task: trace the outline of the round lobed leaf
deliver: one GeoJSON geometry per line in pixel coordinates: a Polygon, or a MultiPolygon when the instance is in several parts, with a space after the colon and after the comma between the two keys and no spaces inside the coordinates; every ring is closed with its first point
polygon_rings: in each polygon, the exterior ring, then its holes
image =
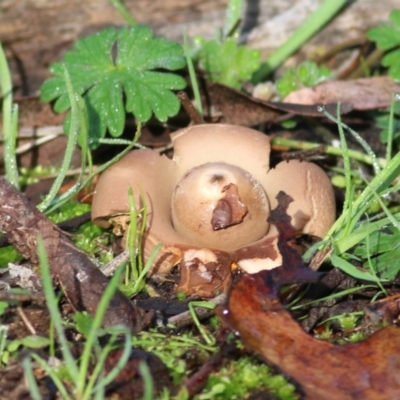
{"type": "MultiPolygon", "coordinates": [[[[136,119],[143,122],[149,120],[153,114],[161,121],[165,121],[179,111],[180,103],[172,91],[183,89],[187,84],[182,77],[161,70],[176,70],[184,67],[186,63],[181,46],[177,43],[161,38],[154,38],[150,27],[137,25],[133,27],[119,30],[109,28],[80,40],[75,45],[74,49],[65,54],[63,62],[68,70],[74,90],[84,97],[88,114],[90,138],[104,137],[107,129],[114,138],[122,134],[125,123],[125,111],[133,113],[136,119]],[[125,107],[122,101],[126,96],[125,107]]],[[[54,75],[41,86],[41,99],[45,102],[55,101],[54,108],[56,112],[65,112],[70,106],[66,87],[63,77],[63,68],[61,63],[56,63],[50,68],[54,75]]]]}

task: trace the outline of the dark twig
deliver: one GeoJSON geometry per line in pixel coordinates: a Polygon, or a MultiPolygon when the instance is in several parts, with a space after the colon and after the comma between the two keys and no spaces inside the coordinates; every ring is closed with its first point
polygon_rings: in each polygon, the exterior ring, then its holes
{"type": "MultiPolygon", "coordinates": [[[[167,324],[172,324],[177,328],[181,328],[185,326],[189,325],[193,323],[193,316],[191,311],[186,311],[184,312],[169,318],[167,324]]],[[[201,307],[195,307],[194,309],[197,316],[200,320],[208,317],[214,314],[214,309],[210,309],[201,307]]],[[[208,301],[210,302],[219,305],[226,301],[226,294],[222,294],[208,301]]]]}
{"type": "Polygon", "coordinates": [[[177,96],[181,102],[182,105],[187,113],[194,124],[204,124],[204,121],[199,113],[190,100],[185,92],[181,91],[177,93],[177,96]]]}

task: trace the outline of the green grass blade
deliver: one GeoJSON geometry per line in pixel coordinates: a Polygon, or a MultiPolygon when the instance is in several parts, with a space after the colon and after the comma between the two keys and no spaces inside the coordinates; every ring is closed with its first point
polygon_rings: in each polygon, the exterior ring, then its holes
{"type": "Polygon", "coordinates": [[[224,37],[231,36],[238,36],[237,32],[238,24],[240,20],[242,15],[243,5],[243,0],[229,0],[226,12],[226,17],[224,29],[224,37]]]}
{"type": "Polygon", "coordinates": [[[30,395],[31,395],[33,400],[42,400],[42,397],[39,390],[33,371],[32,364],[31,360],[29,356],[26,356],[22,361],[22,366],[24,371],[24,375],[27,382],[27,387],[28,385],[30,395]]]}
{"type": "Polygon", "coordinates": [[[78,101],[76,97],[77,96],[72,86],[71,80],[68,71],[64,65],[64,80],[65,78],[69,98],[71,106],[71,121],[67,145],[61,167],[58,175],[45,199],[38,206],[38,210],[44,211],[48,208],[56,196],[64,180],[73,156],[73,154],[77,144],[80,125],[80,121],[78,101]]]}
{"type": "Polygon", "coordinates": [[[12,81],[9,66],[2,46],[0,42],[0,84],[2,99],[3,128],[4,150],[4,160],[6,176],[7,180],[15,187],[19,189],[16,155],[17,126],[18,116],[17,108],[13,109],[12,98],[12,81]]]}
{"type": "Polygon", "coordinates": [[[130,12],[128,10],[121,0],[110,0],[110,2],[119,13],[125,20],[129,25],[134,26],[138,23],[137,22],[130,12]]]}
{"type": "Polygon", "coordinates": [[[58,339],[60,343],[60,348],[67,367],[69,372],[72,377],[78,377],[78,368],[72,354],[69,349],[69,344],[66,338],[62,321],[61,315],[58,309],[58,305],[57,298],[54,292],[44,243],[42,238],[38,237],[38,253],[40,264],[40,268],[43,288],[46,300],[46,303],[52,320],[57,333],[58,339]]]}
{"type": "MultiPolygon", "coordinates": [[[[32,357],[40,366],[47,374],[51,379],[59,391],[61,396],[63,400],[72,400],[72,398],[68,393],[66,388],[62,381],[58,375],[56,370],[52,367],[44,360],[39,356],[38,355],[33,353],[32,357]]],[[[38,399],[42,399],[41,395],[38,399]]],[[[31,387],[30,385],[30,389],[31,391],[31,387]]]]}
{"type": "MultiPolygon", "coordinates": [[[[381,229],[385,228],[390,222],[389,216],[385,218],[382,218],[377,221],[373,222],[365,222],[359,225],[353,232],[349,234],[344,237],[339,238],[335,243],[335,251],[337,255],[339,255],[347,251],[362,241],[368,236],[372,233],[381,229]]],[[[398,213],[393,215],[394,218],[399,219],[400,217],[400,213],[398,213]]]]}
{"type": "MultiPolygon", "coordinates": [[[[290,139],[276,137],[271,139],[271,144],[281,146],[286,146],[294,149],[309,150],[320,146],[320,143],[307,142],[294,140],[290,139]]],[[[350,158],[364,163],[372,166],[374,160],[373,160],[366,154],[362,152],[356,150],[348,149],[348,154],[350,158]]],[[[342,148],[327,145],[325,148],[325,153],[329,155],[339,156],[343,156],[342,148]]],[[[387,164],[385,159],[379,157],[377,160],[379,166],[383,168],[387,164]]]]}
{"type": "Polygon", "coordinates": [[[391,159],[392,155],[393,140],[394,132],[394,112],[396,99],[396,95],[394,93],[392,96],[392,100],[389,113],[388,135],[388,136],[386,152],[386,160],[387,162],[391,159]]]}
{"type": "Polygon", "coordinates": [[[184,34],[184,43],[183,47],[184,53],[186,60],[191,84],[193,92],[196,105],[196,108],[199,113],[202,118],[203,116],[203,112],[201,99],[199,87],[192,58],[191,56],[191,52],[187,42],[186,34],[184,34]]]}
{"type": "Polygon", "coordinates": [[[147,364],[143,361],[142,360],[139,364],[139,373],[141,374],[144,384],[144,391],[143,400],[153,400],[154,387],[153,380],[150,370],[147,364]]]}
{"type": "MultiPolygon", "coordinates": [[[[331,115],[331,114],[324,110],[323,112],[326,117],[337,124],[338,124],[339,129],[345,129],[353,135],[353,136],[359,143],[364,149],[372,161],[372,165],[376,174],[378,174],[379,173],[381,169],[377,158],[375,154],[371,148],[365,140],[355,131],[345,124],[341,122],[340,117],[336,118],[331,115]]],[[[339,106],[338,109],[339,111],[339,106]]]]}
{"type": "Polygon", "coordinates": [[[347,274],[357,279],[374,282],[378,284],[380,283],[380,280],[375,276],[367,272],[358,269],[349,262],[341,257],[338,256],[332,253],[331,258],[332,264],[347,274]]]}
{"type": "Polygon", "coordinates": [[[119,267],[116,271],[99,302],[95,316],[93,320],[92,325],[83,350],[79,370],[77,385],[78,393],[85,393],[84,398],[90,399],[90,388],[85,388],[87,378],[89,370],[89,366],[92,352],[97,342],[97,338],[108,306],[117,288],[123,269],[119,267]]]}
{"type": "MultiPolygon", "coordinates": [[[[88,178],[82,182],[75,191],[76,192],[80,190],[90,183],[97,174],[99,174],[118,161],[131,150],[136,146],[136,144],[140,137],[141,127],[141,123],[138,123],[137,130],[134,138],[127,147],[120,153],[109,161],[103,164],[99,167],[97,169],[94,173],[90,174],[88,178]]],[[[70,200],[71,195],[66,196],[66,194],[62,194],[57,200],[56,204],[52,205],[46,212],[50,213],[55,210],[70,200]]]]}
{"type": "Polygon", "coordinates": [[[292,35],[286,42],[275,51],[254,75],[252,79],[253,83],[258,83],[264,79],[290,56],[314,35],[327,23],[346,5],[347,1],[345,0],[325,0],[318,8],[292,35]]]}
{"type": "MultiPolygon", "coordinates": [[[[93,392],[97,392],[102,390],[109,384],[113,382],[116,377],[125,366],[130,356],[132,347],[132,340],[131,335],[129,331],[126,327],[121,326],[118,333],[123,333],[125,336],[124,349],[122,354],[120,358],[112,370],[105,376],[101,379],[93,390],[93,392]]],[[[107,351],[103,351],[99,363],[104,365],[107,356],[109,352],[107,351]]],[[[110,345],[108,350],[112,349],[110,345]]]]}

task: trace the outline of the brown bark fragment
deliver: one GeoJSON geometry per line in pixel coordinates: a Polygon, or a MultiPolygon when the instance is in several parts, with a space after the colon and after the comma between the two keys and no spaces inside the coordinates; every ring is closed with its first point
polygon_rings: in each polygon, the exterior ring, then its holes
{"type": "MultiPolygon", "coordinates": [[[[6,234],[10,243],[25,257],[30,259],[34,264],[38,264],[37,240],[39,235],[43,238],[53,280],[60,283],[73,306],[79,310],[86,310],[92,317],[96,312],[98,303],[109,281],[101,272],[88,258],[85,254],[76,248],[71,240],[56,226],[50,221],[4,178],[0,176],[0,197],[2,201],[0,205],[0,231],[6,234]]],[[[119,324],[127,325],[133,332],[141,329],[141,319],[138,310],[121,292],[117,291],[111,300],[103,322],[104,327],[119,324]]]]}

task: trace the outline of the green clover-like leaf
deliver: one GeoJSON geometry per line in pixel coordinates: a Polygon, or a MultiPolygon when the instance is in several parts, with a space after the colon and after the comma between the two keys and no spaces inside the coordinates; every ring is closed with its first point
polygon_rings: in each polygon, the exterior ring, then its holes
{"type": "MultiPolygon", "coordinates": [[[[138,25],[120,30],[109,28],[80,40],[75,45],[74,50],[66,53],[63,62],[67,67],[75,91],[83,96],[87,107],[90,133],[91,138],[104,138],[107,128],[111,135],[117,137],[121,135],[125,124],[125,112],[133,113],[135,117],[142,122],[149,120],[153,114],[161,121],[165,121],[179,111],[180,103],[172,91],[183,89],[186,85],[185,79],[177,75],[163,70],[173,71],[184,67],[186,63],[181,46],[177,43],[161,38],[154,38],[150,27],[138,25]]],[[[41,99],[45,102],[55,101],[54,108],[56,112],[65,112],[70,106],[61,63],[54,63],[50,69],[54,76],[48,80],[41,86],[41,99]]]]}
{"type": "Polygon", "coordinates": [[[393,50],[388,52],[382,59],[382,65],[388,68],[388,73],[393,79],[400,80],[400,50],[395,48],[400,46],[400,10],[395,10],[390,13],[389,17],[391,24],[384,24],[375,28],[370,29],[367,33],[369,39],[376,42],[377,47],[383,50],[393,50]]]}
{"type": "Polygon", "coordinates": [[[277,80],[276,87],[282,98],[286,97],[290,93],[305,87],[312,87],[323,81],[332,78],[332,73],[327,67],[319,66],[313,62],[302,62],[297,68],[292,67],[287,69],[284,73],[281,79],[277,80]]]}
{"type": "Polygon", "coordinates": [[[400,44],[400,10],[395,10],[391,12],[389,17],[391,24],[383,24],[375,28],[368,29],[367,35],[369,39],[376,42],[378,48],[385,50],[388,50],[400,44]]]}
{"type": "Polygon", "coordinates": [[[242,82],[249,80],[254,72],[260,67],[261,59],[259,50],[250,49],[244,46],[238,46],[235,38],[229,37],[222,43],[215,40],[207,41],[197,38],[197,45],[202,48],[197,52],[196,57],[200,66],[207,74],[208,79],[212,82],[218,82],[234,88],[239,89],[242,82]]]}
{"type": "Polygon", "coordinates": [[[393,280],[399,273],[400,269],[400,238],[399,231],[392,226],[388,226],[385,231],[376,231],[371,234],[368,239],[368,242],[364,241],[355,249],[355,254],[364,258],[365,259],[370,258],[370,260],[364,264],[367,269],[372,267],[377,274],[383,279],[393,280]]]}

